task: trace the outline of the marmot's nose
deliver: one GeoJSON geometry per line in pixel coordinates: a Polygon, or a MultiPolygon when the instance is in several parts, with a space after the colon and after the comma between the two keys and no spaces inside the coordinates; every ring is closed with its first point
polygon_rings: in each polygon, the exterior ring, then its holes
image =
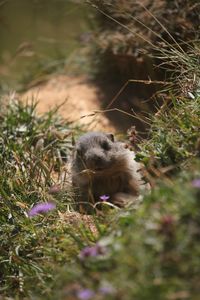
{"type": "Polygon", "coordinates": [[[89,153],[88,154],[86,158],[87,165],[88,167],[93,169],[94,167],[94,169],[99,168],[97,169],[104,167],[105,162],[105,158],[103,154],[99,151],[94,151],[94,150],[89,153]]]}
{"type": "Polygon", "coordinates": [[[101,155],[95,154],[94,158],[93,156],[93,161],[94,161],[96,165],[100,166],[101,165],[103,161],[103,157],[101,155]]]}

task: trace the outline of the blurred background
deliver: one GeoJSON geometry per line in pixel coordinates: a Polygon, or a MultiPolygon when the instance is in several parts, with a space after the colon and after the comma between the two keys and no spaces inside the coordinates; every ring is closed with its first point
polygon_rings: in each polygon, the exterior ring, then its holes
{"type": "Polygon", "coordinates": [[[63,67],[68,63],[68,69],[65,69],[65,73],[73,73],[73,65],[81,66],[83,57],[79,55],[81,50],[82,44],[87,42],[90,35],[89,31],[93,25],[93,20],[90,7],[81,1],[59,0],[1,0],[0,3],[0,89],[5,90],[10,87],[15,88],[22,89],[26,83],[43,75],[58,71],[63,71],[63,67]]]}
{"type": "MultiPolygon", "coordinates": [[[[193,79],[171,67],[169,59],[169,51],[173,50],[176,57],[172,60],[176,62],[179,49],[178,42],[184,51],[190,51],[191,44],[199,38],[200,26],[200,6],[197,0],[158,1],[142,0],[116,0],[106,1],[90,0],[86,1],[70,0],[0,0],[0,93],[6,93],[12,90],[19,92],[29,91],[28,97],[37,91],[31,89],[37,86],[42,92],[42,102],[47,101],[53,95],[56,103],[70,97],[69,103],[73,103],[69,110],[82,112],[86,115],[94,110],[105,109],[112,109],[104,114],[117,130],[125,132],[130,126],[136,126],[140,135],[146,136],[147,123],[146,118],[162,106],[165,96],[156,93],[167,86],[163,82],[174,76],[172,82],[177,84],[174,90],[187,90],[187,84],[193,79]],[[50,81],[49,86],[43,86],[54,76],[54,82],[50,81]],[[65,91],[58,98],[58,90],[65,91]],[[61,74],[66,77],[55,77],[61,74]],[[74,86],[70,91],[69,86],[74,86]]],[[[184,60],[177,66],[177,70],[184,69],[184,60]]],[[[103,129],[108,120],[104,119],[103,129]]],[[[78,119],[80,115],[76,115],[74,119],[78,119]]]]}

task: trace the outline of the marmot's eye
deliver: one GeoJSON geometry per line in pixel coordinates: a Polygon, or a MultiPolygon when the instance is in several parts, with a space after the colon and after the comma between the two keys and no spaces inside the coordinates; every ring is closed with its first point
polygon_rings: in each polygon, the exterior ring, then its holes
{"type": "Polygon", "coordinates": [[[108,142],[104,141],[101,145],[104,150],[110,150],[110,144],[109,146],[108,142]]]}

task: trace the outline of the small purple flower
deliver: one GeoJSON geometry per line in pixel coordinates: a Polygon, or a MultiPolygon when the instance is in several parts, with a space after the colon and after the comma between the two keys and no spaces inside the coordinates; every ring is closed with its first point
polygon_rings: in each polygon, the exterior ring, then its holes
{"type": "Polygon", "coordinates": [[[35,216],[36,215],[46,213],[54,209],[55,209],[56,205],[55,203],[49,202],[44,202],[42,203],[37,204],[28,212],[28,216],[31,217],[35,216]]]}
{"type": "Polygon", "coordinates": [[[93,291],[90,289],[83,289],[79,291],[78,291],[77,295],[78,299],[83,300],[88,300],[92,298],[93,296],[94,298],[94,293],[95,295],[94,291],[93,291]]]}
{"type": "Polygon", "coordinates": [[[79,255],[79,257],[82,261],[83,260],[89,257],[95,257],[99,255],[101,255],[105,253],[105,248],[104,248],[98,244],[97,244],[93,246],[88,246],[82,249],[79,255]]]}
{"type": "Polygon", "coordinates": [[[103,195],[99,197],[102,202],[103,200],[103,202],[108,200],[110,197],[109,195],[103,195]]]}
{"type": "Polygon", "coordinates": [[[196,179],[195,178],[192,182],[192,186],[196,188],[200,188],[200,178],[196,179]]]}

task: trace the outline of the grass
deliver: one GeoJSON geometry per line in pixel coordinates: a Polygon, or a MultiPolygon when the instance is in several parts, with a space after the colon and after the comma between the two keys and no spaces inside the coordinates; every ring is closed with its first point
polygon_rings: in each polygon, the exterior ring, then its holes
{"type": "Polygon", "coordinates": [[[199,268],[199,255],[200,251],[199,238],[199,189],[192,186],[192,180],[200,177],[199,161],[195,161],[190,170],[182,172],[177,178],[170,182],[160,182],[150,195],[145,196],[143,203],[137,211],[122,211],[116,218],[115,226],[113,226],[112,232],[98,242],[101,247],[104,247],[103,255],[99,252],[95,257],[89,256],[82,260],[80,260],[64,269],[55,282],[54,295],[49,299],[64,299],[66,295],[69,297],[78,291],[88,289],[94,293],[93,299],[166,299],[198,299],[199,295],[199,290],[198,281],[200,277],[199,268]]]}
{"type": "Polygon", "coordinates": [[[35,218],[29,218],[27,214],[31,207],[37,203],[51,201],[55,202],[60,213],[69,209],[69,203],[72,203],[72,193],[62,186],[67,184],[65,167],[72,147],[72,135],[73,129],[66,123],[55,115],[56,111],[51,111],[39,118],[36,114],[36,103],[29,105],[23,104],[15,99],[12,100],[2,113],[1,111],[0,140],[0,162],[1,166],[0,175],[1,214],[0,219],[1,242],[0,259],[1,266],[0,271],[1,291],[6,293],[12,291],[11,294],[26,294],[33,283],[44,287],[44,280],[50,279],[53,275],[49,272],[53,261],[58,263],[68,260],[77,247],[70,239],[66,228],[60,220],[57,210],[51,213],[47,216],[39,216],[35,218]],[[55,187],[57,187],[57,191],[55,194],[55,187]],[[65,181],[61,178],[61,173],[63,177],[65,181]],[[64,249],[61,254],[60,249],[64,249]]]}
{"type": "Polygon", "coordinates": [[[172,97],[171,102],[172,108],[168,109],[162,110],[152,117],[152,125],[149,134],[149,140],[139,144],[140,150],[137,156],[140,159],[146,164],[151,163],[155,157],[157,166],[162,167],[171,166],[169,165],[180,167],[182,163],[198,154],[199,154],[198,145],[199,139],[200,117],[200,97],[196,97],[195,99],[182,98],[178,99],[176,97],[172,97]]]}
{"type": "Polygon", "coordinates": [[[175,82],[170,89],[163,92],[164,104],[148,121],[151,125],[148,139],[138,145],[137,159],[143,162],[147,167],[147,176],[152,184],[152,191],[145,195],[139,207],[119,210],[107,210],[103,217],[93,216],[80,216],[74,209],[73,197],[66,167],[73,147],[73,136],[81,132],[57,116],[57,109],[37,117],[36,110],[37,103],[23,104],[12,96],[8,98],[9,102],[0,113],[0,211],[0,292],[5,299],[50,299],[110,299],[171,300],[188,299],[197,300],[199,296],[200,267],[199,263],[200,247],[199,239],[200,221],[199,208],[200,186],[200,152],[199,139],[200,119],[199,70],[195,63],[198,59],[198,43],[187,53],[173,47],[171,52],[163,47],[160,52],[166,66],[171,65],[170,80],[175,82]],[[40,214],[30,218],[28,214],[31,208],[40,202],[45,203],[52,202],[56,204],[56,208],[47,214],[40,214]]]}
{"type": "Polygon", "coordinates": [[[198,300],[200,291],[198,283],[200,278],[199,263],[200,246],[199,241],[199,231],[200,227],[199,218],[200,172],[199,147],[200,109],[200,98],[197,91],[193,98],[174,95],[169,94],[170,100],[169,105],[163,106],[153,118],[149,138],[140,144],[137,158],[145,163],[151,172],[148,177],[153,184],[152,192],[145,195],[143,201],[138,209],[122,210],[114,215],[111,227],[98,242],[88,243],[92,248],[97,247],[98,251],[90,250],[88,255],[83,257],[79,255],[74,263],[68,265],[68,269],[62,267],[53,285],[53,294],[47,299],[63,299],[73,297],[77,299],[82,299],[80,295],[84,295],[90,299],[123,299],[127,300],[136,299],[146,300],[153,299],[189,299],[198,300]],[[165,172],[170,170],[174,172],[165,172]]]}
{"type": "Polygon", "coordinates": [[[116,212],[112,210],[106,212],[103,218],[91,216],[86,220],[74,211],[73,194],[70,190],[66,172],[66,164],[69,159],[72,148],[73,135],[80,133],[57,116],[57,110],[51,111],[42,116],[37,116],[36,111],[37,104],[26,105],[12,97],[12,101],[1,111],[0,148],[0,162],[2,167],[0,171],[0,193],[1,197],[0,234],[0,265],[1,294],[12,299],[71,299],[83,299],[90,296],[94,299],[164,299],[198,299],[199,292],[198,281],[200,277],[198,257],[200,252],[199,239],[199,187],[194,186],[194,180],[200,180],[199,149],[199,134],[200,99],[197,92],[194,99],[179,97],[171,97],[170,105],[163,108],[153,117],[149,139],[141,143],[137,157],[149,166],[153,159],[155,173],[150,173],[150,178],[154,180],[154,186],[150,194],[146,195],[138,209],[121,210],[116,212]],[[29,218],[28,213],[33,206],[42,202],[54,202],[57,208],[46,214],[29,218]],[[175,172],[158,176],[161,168],[179,165],[175,172]]]}

